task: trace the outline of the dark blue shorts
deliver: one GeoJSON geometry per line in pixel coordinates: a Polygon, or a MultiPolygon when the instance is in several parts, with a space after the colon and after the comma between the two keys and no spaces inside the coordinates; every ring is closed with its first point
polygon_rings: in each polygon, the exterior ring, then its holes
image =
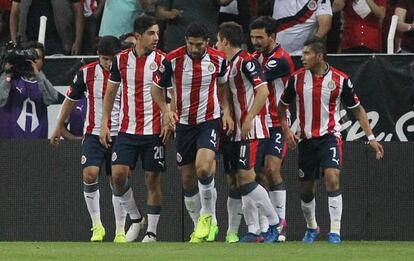
{"type": "Polygon", "coordinates": [[[235,143],[237,147],[235,154],[238,155],[237,160],[237,170],[250,170],[251,168],[255,168],[255,170],[262,168],[264,164],[265,144],[263,139],[255,139],[251,140],[243,140],[235,143]]]}
{"type": "Polygon", "coordinates": [[[143,170],[158,172],[165,171],[165,148],[159,135],[136,135],[124,133],[119,133],[113,148],[112,159],[112,165],[126,165],[133,169],[135,168],[138,158],[141,158],[143,170]]]}
{"type": "Polygon", "coordinates": [[[265,139],[265,154],[275,156],[282,160],[284,158],[287,149],[284,140],[284,134],[281,127],[271,127],[273,128],[269,128],[270,137],[267,139],[265,139]]]}
{"type": "Polygon", "coordinates": [[[298,146],[299,154],[298,158],[299,172],[299,179],[304,181],[309,180],[316,180],[323,176],[323,171],[327,168],[335,168],[341,170],[342,168],[342,139],[333,135],[328,134],[321,137],[301,141],[298,146]]]}
{"type": "Polygon", "coordinates": [[[194,125],[176,124],[176,135],[175,140],[177,152],[177,164],[180,166],[186,165],[195,161],[196,156],[198,149],[205,148],[209,149],[217,153],[218,147],[218,136],[221,132],[219,128],[219,119],[213,120],[194,125]]]}
{"type": "Polygon", "coordinates": [[[101,145],[99,141],[99,136],[90,134],[86,134],[82,142],[81,149],[82,156],[81,157],[81,163],[82,169],[91,166],[95,166],[101,168],[103,163],[105,164],[106,175],[111,176],[111,162],[112,146],[116,139],[116,136],[112,137],[112,141],[111,145],[108,149],[101,145]]]}
{"type": "Polygon", "coordinates": [[[224,172],[227,174],[233,174],[237,172],[238,158],[238,154],[235,152],[239,149],[238,148],[237,144],[233,141],[232,140],[231,136],[229,136],[222,132],[219,143],[219,152],[217,155],[218,157],[220,153],[222,156],[224,168],[224,172]]]}

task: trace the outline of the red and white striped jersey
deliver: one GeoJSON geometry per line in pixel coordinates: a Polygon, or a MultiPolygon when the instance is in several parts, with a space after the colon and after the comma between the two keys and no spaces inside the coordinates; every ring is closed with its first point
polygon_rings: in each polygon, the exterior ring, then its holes
{"type": "Polygon", "coordinates": [[[116,83],[122,83],[121,111],[119,132],[138,135],[152,135],[161,133],[162,120],[160,108],[153,100],[150,92],[153,81],[157,74],[155,73],[159,68],[165,58],[164,53],[158,50],[153,51],[140,57],[137,56],[134,48],[130,48],[116,55],[113,62],[109,81],[116,83]]]}
{"type": "Polygon", "coordinates": [[[285,89],[285,86],[289,78],[294,71],[294,64],[289,54],[283,49],[278,44],[274,49],[266,55],[255,51],[254,56],[257,58],[261,65],[263,73],[268,84],[269,91],[269,95],[266,104],[267,112],[266,121],[268,127],[277,127],[281,126],[277,112],[277,108],[280,98],[282,94],[285,89]]]}
{"type": "MultiPolygon", "coordinates": [[[[103,110],[103,104],[104,96],[106,91],[108,78],[110,73],[103,68],[99,63],[99,61],[95,61],[80,68],[74,79],[72,84],[67,92],[66,97],[71,100],[76,101],[81,99],[87,91],[87,113],[86,115],[84,133],[88,134],[99,135],[101,127],[101,122],[103,110]]],[[[110,130],[111,136],[116,136],[118,131],[119,121],[120,99],[120,92],[118,92],[115,101],[108,123],[108,127],[110,130]]]]}
{"type": "MultiPolygon", "coordinates": [[[[241,141],[241,128],[248,113],[253,105],[255,97],[255,89],[266,84],[260,65],[256,59],[252,55],[245,51],[240,51],[234,56],[230,62],[229,71],[229,85],[232,95],[233,104],[235,119],[235,128],[234,141],[241,141]]],[[[265,120],[265,114],[258,114],[253,121],[253,127],[249,135],[249,139],[260,139],[268,137],[269,135],[268,129],[265,120]]]]}
{"type": "Polygon", "coordinates": [[[276,41],[288,52],[292,55],[298,55],[302,53],[303,45],[308,38],[314,34],[318,26],[318,16],[323,15],[332,15],[331,0],[275,0],[273,14],[273,18],[277,20],[278,24],[276,37],[276,41]]]}
{"type": "Polygon", "coordinates": [[[357,107],[360,103],[349,77],[344,73],[333,67],[329,67],[327,71],[323,77],[319,77],[312,74],[310,70],[301,69],[294,73],[288,82],[287,87],[281,98],[281,102],[286,105],[292,102],[296,96],[296,103],[297,117],[299,124],[298,132],[300,139],[307,139],[320,137],[326,134],[333,134],[339,138],[341,126],[340,121],[340,109],[341,101],[350,109],[357,107]]]}
{"type": "Polygon", "coordinates": [[[220,51],[208,47],[204,55],[198,59],[191,58],[187,53],[187,48],[184,46],[169,53],[164,63],[164,70],[154,83],[161,88],[167,88],[173,86],[176,92],[177,114],[179,118],[179,123],[184,124],[197,124],[215,119],[220,118],[220,108],[217,83],[223,83],[227,82],[228,76],[228,70],[224,53],[220,51]]]}

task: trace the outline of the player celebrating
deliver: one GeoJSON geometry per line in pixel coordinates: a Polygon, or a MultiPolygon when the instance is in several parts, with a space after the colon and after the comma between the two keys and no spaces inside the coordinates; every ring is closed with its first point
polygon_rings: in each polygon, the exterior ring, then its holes
{"type": "Polygon", "coordinates": [[[328,242],[336,244],[341,242],[340,232],[342,209],[342,195],[339,181],[342,164],[342,142],[340,132],[341,127],[340,120],[340,107],[342,102],[352,111],[368,138],[370,146],[375,150],[377,159],[381,159],[385,153],[382,147],[376,140],[369,125],[366,113],[359,101],[349,77],[344,73],[326,63],[326,47],[321,39],[315,38],[305,42],[301,59],[304,67],[296,72],[290,77],[287,87],[282,96],[278,107],[278,111],[287,143],[290,148],[295,147],[299,137],[298,151],[299,178],[301,183],[301,200],[302,210],[308,227],[302,242],[313,243],[317,238],[319,231],[315,216],[315,206],[316,180],[325,175],[325,184],[328,195],[329,212],[331,221],[330,232],[328,236],[328,242]],[[289,105],[294,99],[296,100],[297,118],[299,122],[297,138],[289,128],[286,119],[285,106],[289,105]]]}
{"type": "MultiPolygon", "coordinates": [[[[86,203],[92,222],[92,234],[91,241],[102,241],[105,235],[105,230],[101,222],[99,201],[100,197],[98,181],[98,178],[102,164],[105,160],[105,168],[109,177],[111,174],[110,160],[111,154],[111,149],[102,147],[99,141],[99,136],[101,125],[103,99],[107,88],[107,80],[114,55],[121,50],[121,43],[116,37],[110,36],[103,36],[99,43],[98,50],[99,60],[91,63],[81,68],[75,77],[73,82],[68,91],[59,116],[57,124],[51,138],[51,143],[57,145],[65,128],[65,122],[74,108],[76,102],[82,98],[87,91],[87,100],[88,108],[85,126],[85,135],[82,145],[82,153],[81,162],[83,170],[84,195],[86,203]]],[[[114,242],[122,243],[125,242],[125,221],[126,213],[123,205],[134,206],[127,209],[130,215],[140,215],[133,198],[123,199],[113,196],[112,198],[116,223],[116,233],[114,242]]],[[[102,124],[110,127],[112,139],[115,140],[119,123],[119,107],[117,104],[111,112],[111,117],[102,121],[102,124]]],[[[117,99],[119,104],[120,95],[118,92],[117,99]]]]}
{"type": "MultiPolygon", "coordinates": [[[[147,201],[149,210],[148,217],[148,227],[143,242],[157,242],[156,231],[160,215],[162,197],[160,183],[160,172],[165,170],[165,160],[163,140],[167,135],[162,131],[161,112],[157,104],[152,101],[150,91],[155,73],[160,66],[165,54],[156,49],[159,38],[159,27],[155,18],[150,16],[139,16],[134,23],[134,33],[137,40],[134,48],[127,49],[116,55],[112,67],[104,103],[103,120],[108,117],[112,108],[116,104],[115,99],[120,83],[122,83],[121,112],[121,122],[118,137],[113,149],[112,160],[112,172],[114,183],[114,195],[118,197],[132,197],[129,192],[128,170],[134,168],[139,157],[141,158],[148,192],[147,201]]],[[[100,137],[101,142],[104,146],[108,146],[108,141],[111,141],[110,132],[106,126],[102,126],[100,137]]],[[[140,217],[136,217],[130,229],[139,230],[140,226],[140,217]]],[[[128,230],[127,241],[134,241],[136,233],[130,234],[128,230]]]]}
{"type": "Polygon", "coordinates": [[[293,62],[290,56],[280,45],[276,43],[276,21],[270,17],[262,16],[253,21],[250,27],[250,35],[253,46],[256,51],[254,56],[259,60],[269,88],[269,94],[266,106],[267,110],[267,124],[269,128],[270,136],[266,141],[264,172],[269,188],[269,194],[272,204],[281,220],[282,229],[278,241],[286,241],[287,223],[285,218],[286,214],[286,189],[280,172],[283,158],[286,150],[283,133],[277,112],[277,105],[281,95],[285,88],[285,84],[293,72],[294,68],[293,62]]]}
{"type": "Polygon", "coordinates": [[[227,69],[225,55],[221,52],[208,47],[208,34],[207,29],[204,25],[193,23],[186,28],[186,45],[169,53],[160,72],[160,77],[152,88],[152,94],[154,99],[160,107],[165,117],[165,123],[176,128],[177,161],[181,175],[186,207],[196,226],[190,242],[214,241],[218,231],[215,213],[217,194],[214,183],[213,167],[218,144],[220,109],[218,91],[223,91],[221,102],[223,113],[222,121],[224,130],[231,131],[233,127],[228,100],[229,92],[225,84],[227,80],[227,69]],[[177,112],[171,111],[166,104],[163,89],[173,86],[176,94],[176,102],[177,112]]]}

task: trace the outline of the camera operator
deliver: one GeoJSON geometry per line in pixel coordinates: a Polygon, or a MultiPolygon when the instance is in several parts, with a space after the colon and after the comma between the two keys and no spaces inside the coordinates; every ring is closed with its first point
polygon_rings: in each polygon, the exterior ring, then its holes
{"type": "Polygon", "coordinates": [[[55,90],[44,74],[41,70],[44,62],[44,48],[42,44],[35,42],[27,45],[25,49],[16,48],[9,50],[8,54],[4,57],[5,63],[3,67],[4,71],[0,76],[0,138],[19,138],[28,139],[47,138],[48,130],[47,105],[62,103],[64,96],[55,90]]]}

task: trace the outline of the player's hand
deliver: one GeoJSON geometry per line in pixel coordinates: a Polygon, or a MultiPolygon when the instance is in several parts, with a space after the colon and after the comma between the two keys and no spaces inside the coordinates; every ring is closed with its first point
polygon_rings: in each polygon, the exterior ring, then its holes
{"type": "Polygon", "coordinates": [[[173,130],[170,128],[168,127],[170,126],[165,125],[161,130],[161,132],[159,136],[160,137],[162,138],[162,141],[164,145],[170,144],[171,140],[172,135],[171,135],[173,130]]]}
{"type": "Polygon", "coordinates": [[[248,139],[249,137],[250,131],[252,130],[253,126],[253,119],[248,116],[247,115],[242,125],[241,130],[241,139],[248,139]]]}
{"type": "Polygon", "coordinates": [[[51,136],[50,140],[50,144],[56,146],[58,146],[60,144],[60,140],[62,135],[61,134],[61,130],[59,126],[56,126],[51,136]]]}
{"type": "Polygon", "coordinates": [[[234,130],[234,122],[231,116],[226,114],[224,114],[222,118],[222,121],[223,131],[225,131],[226,135],[230,135],[234,130]]]}
{"type": "Polygon", "coordinates": [[[176,113],[171,111],[167,111],[164,115],[163,113],[163,124],[164,126],[168,126],[171,129],[175,129],[175,125],[178,120],[178,117],[176,113]]]}
{"type": "Polygon", "coordinates": [[[296,147],[297,143],[297,138],[291,130],[290,129],[284,132],[285,136],[285,141],[287,144],[289,149],[294,149],[296,147]]]}
{"type": "Polygon", "coordinates": [[[102,126],[101,129],[99,137],[100,142],[105,148],[109,148],[112,141],[112,140],[109,129],[106,125],[104,126],[102,126]]]}
{"type": "Polygon", "coordinates": [[[375,150],[376,154],[376,159],[379,160],[383,158],[384,156],[384,150],[381,144],[379,143],[374,139],[374,140],[369,141],[369,145],[375,150]]]}

